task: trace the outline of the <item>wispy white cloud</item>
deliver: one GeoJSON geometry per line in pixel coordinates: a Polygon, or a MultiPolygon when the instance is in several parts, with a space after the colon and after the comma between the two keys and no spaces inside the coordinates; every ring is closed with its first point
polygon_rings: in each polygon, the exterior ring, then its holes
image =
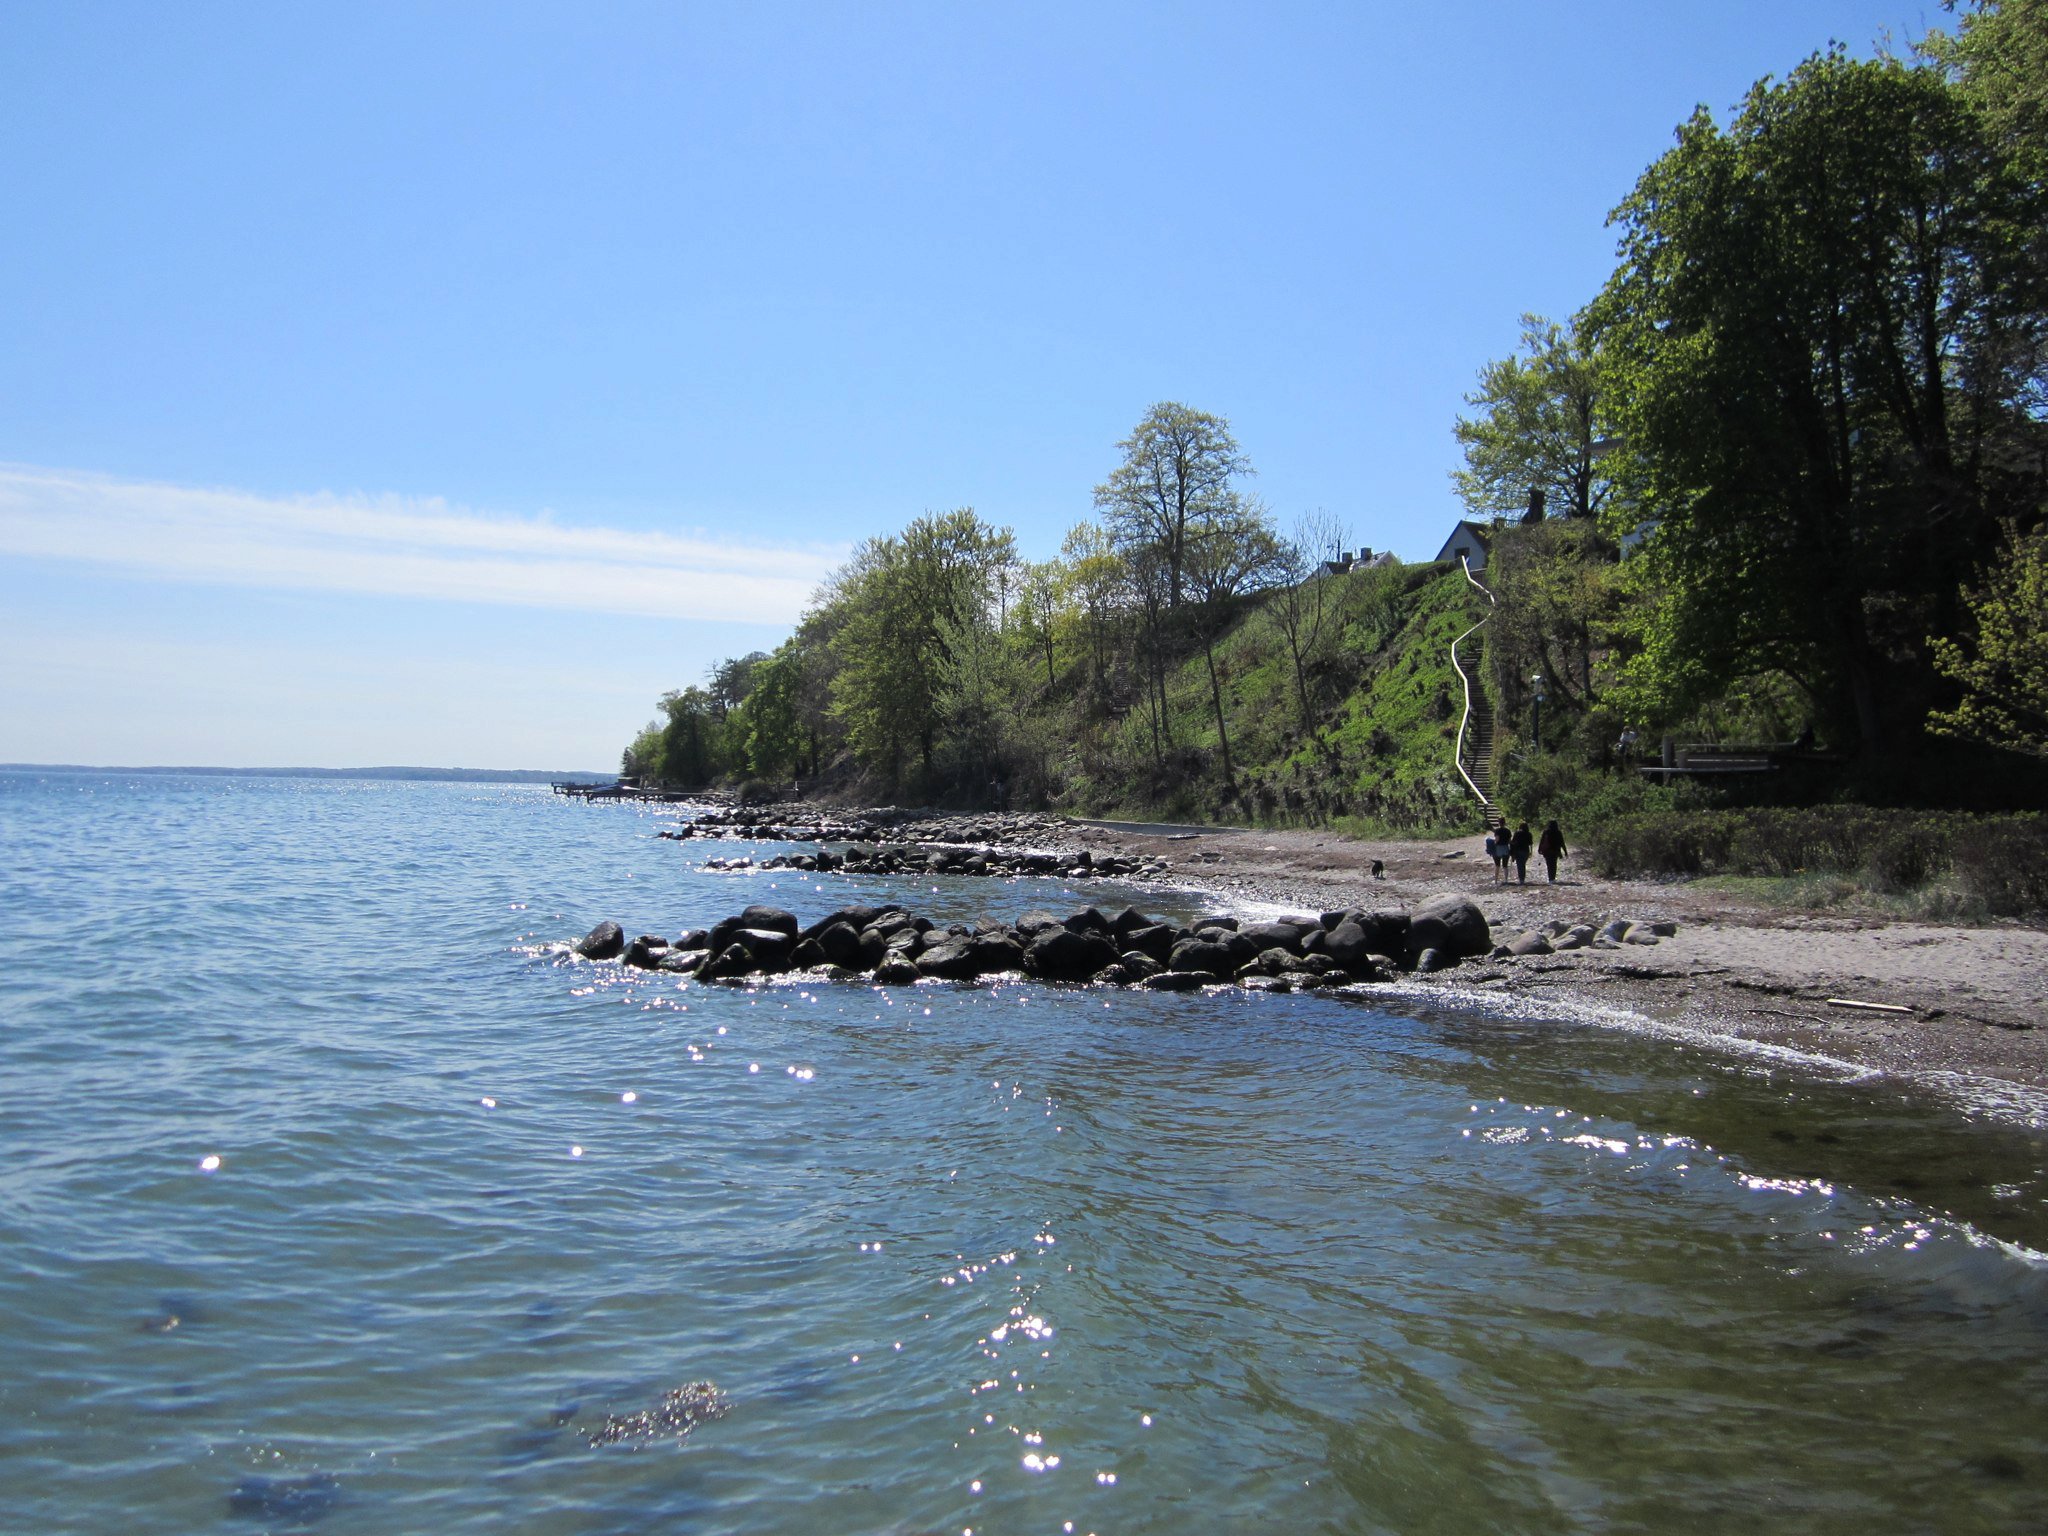
{"type": "Polygon", "coordinates": [[[705,537],[566,525],[549,519],[485,515],[432,498],[315,496],[268,497],[232,490],[138,482],[24,465],[0,465],[0,555],[91,563],[166,580],[271,588],[308,589],[719,622],[794,623],[819,581],[843,558],[843,550],[769,547],[705,537]]]}

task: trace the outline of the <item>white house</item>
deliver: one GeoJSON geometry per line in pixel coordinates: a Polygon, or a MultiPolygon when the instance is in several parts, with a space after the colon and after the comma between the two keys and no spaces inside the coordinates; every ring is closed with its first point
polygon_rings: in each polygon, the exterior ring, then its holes
{"type": "Polygon", "coordinates": [[[1489,530],[1469,520],[1461,519],[1455,526],[1435,560],[1457,564],[1462,558],[1474,574],[1485,570],[1490,534],[1489,530]]]}

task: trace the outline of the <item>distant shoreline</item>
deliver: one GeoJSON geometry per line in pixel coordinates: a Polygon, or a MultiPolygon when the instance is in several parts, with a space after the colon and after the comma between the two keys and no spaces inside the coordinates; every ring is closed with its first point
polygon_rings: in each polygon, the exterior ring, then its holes
{"type": "Polygon", "coordinates": [[[379,766],[355,768],[186,766],[122,766],[70,764],[0,763],[0,773],[114,774],[201,777],[268,777],[439,782],[491,783],[612,782],[617,775],[584,770],[528,770],[379,766]]]}

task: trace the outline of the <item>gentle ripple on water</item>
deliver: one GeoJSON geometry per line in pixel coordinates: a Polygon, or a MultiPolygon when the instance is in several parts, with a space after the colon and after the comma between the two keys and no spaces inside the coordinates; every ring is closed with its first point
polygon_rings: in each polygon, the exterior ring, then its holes
{"type": "MultiPolygon", "coordinates": [[[[1010,983],[897,991],[795,981],[730,990],[534,956],[602,916],[670,934],[760,898],[812,915],[888,885],[703,873],[637,809],[570,805],[528,788],[0,773],[0,1529],[74,1531],[962,1532],[1749,1530],[2012,1531],[2048,1524],[2048,1183],[2038,1134],[1919,1105],[1882,1084],[1842,1085],[1599,1029],[1283,996],[1121,994],[1010,983]],[[684,1399],[686,1437],[591,1446],[603,1431],[704,1380],[724,1396],[684,1399]]],[[[1083,899],[1040,882],[954,880],[915,888],[925,910],[961,916],[1083,899]]]]}

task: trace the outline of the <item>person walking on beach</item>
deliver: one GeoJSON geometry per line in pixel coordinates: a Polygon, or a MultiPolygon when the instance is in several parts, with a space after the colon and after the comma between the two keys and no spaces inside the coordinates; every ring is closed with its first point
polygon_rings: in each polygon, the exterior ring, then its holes
{"type": "Polygon", "coordinates": [[[1526,819],[1514,832],[1509,842],[1509,855],[1513,862],[1517,883],[1526,883],[1526,868],[1532,849],[1533,837],[1526,819]]]}
{"type": "Polygon", "coordinates": [[[1567,853],[1566,842],[1556,819],[1550,819],[1536,845],[1536,850],[1544,861],[1549,881],[1555,884],[1558,859],[1567,853]]]}

